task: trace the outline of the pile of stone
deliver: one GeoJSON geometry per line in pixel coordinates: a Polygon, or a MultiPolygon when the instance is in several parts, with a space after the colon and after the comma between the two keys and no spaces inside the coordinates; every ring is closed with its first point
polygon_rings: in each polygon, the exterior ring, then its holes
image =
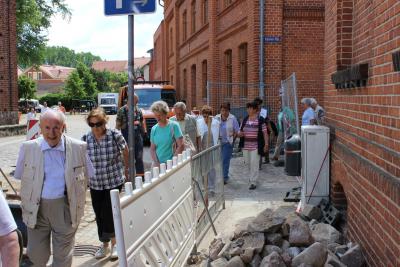
{"type": "Polygon", "coordinates": [[[293,212],[284,215],[279,210],[275,211],[267,209],[256,216],[244,219],[240,221],[231,237],[224,240],[220,238],[214,239],[209,248],[209,254],[196,266],[203,267],[209,266],[214,267],[290,267],[305,266],[316,267],[360,267],[364,265],[364,260],[361,249],[358,245],[351,243],[345,244],[342,234],[329,224],[319,222],[321,214],[317,207],[306,206],[301,217],[293,212]]]}

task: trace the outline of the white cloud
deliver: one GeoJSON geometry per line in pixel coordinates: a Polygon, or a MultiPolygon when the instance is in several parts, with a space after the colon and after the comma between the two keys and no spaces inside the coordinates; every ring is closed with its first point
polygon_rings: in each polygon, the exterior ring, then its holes
{"type": "MultiPolygon", "coordinates": [[[[64,20],[59,16],[52,18],[52,25],[48,32],[48,45],[53,46],[64,46],[79,52],[90,52],[95,55],[99,55],[102,59],[113,60],[122,60],[127,59],[128,49],[128,16],[104,16],[104,0],[67,0],[66,2],[72,11],[72,16],[70,21],[64,20]]],[[[153,35],[163,18],[163,8],[157,5],[157,12],[152,14],[135,15],[135,57],[148,56],[147,51],[153,47],[153,35]]]]}

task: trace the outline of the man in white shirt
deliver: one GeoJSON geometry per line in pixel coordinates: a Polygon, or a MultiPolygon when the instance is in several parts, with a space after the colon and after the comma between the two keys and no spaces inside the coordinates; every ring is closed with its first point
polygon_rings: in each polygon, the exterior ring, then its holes
{"type": "Polygon", "coordinates": [[[41,108],[41,114],[44,114],[46,111],[50,109],[47,104],[47,102],[44,102],[42,107],[41,108]]]}
{"type": "Polygon", "coordinates": [[[72,260],[75,234],[84,210],[88,178],[94,175],[93,166],[88,157],[86,149],[86,143],[69,137],[63,134],[65,127],[65,115],[61,112],[49,109],[41,116],[40,121],[41,132],[43,136],[37,139],[25,142],[21,146],[18,158],[14,177],[21,180],[21,201],[24,222],[28,228],[28,241],[27,252],[30,259],[36,266],[45,266],[50,256],[50,240],[52,240],[53,258],[53,266],[60,266],[67,267],[72,265],[72,260]]]}
{"type": "Polygon", "coordinates": [[[311,125],[315,119],[315,116],[314,111],[311,106],[311,99],[309,98],[304,98],[300,101],[303,105],[305,110],[302,116],[302,126],[311,125]]]}
{"type": "Polygon", "coordinates": [[[17,227],[8,205],[4,197],[3,193],[0,188],[0,257],[1,259],[0,266],[9,267],[15,267],[19,266],[19,256],[20,250],[18,240],[18,236],[15,231],[17,227]]]}

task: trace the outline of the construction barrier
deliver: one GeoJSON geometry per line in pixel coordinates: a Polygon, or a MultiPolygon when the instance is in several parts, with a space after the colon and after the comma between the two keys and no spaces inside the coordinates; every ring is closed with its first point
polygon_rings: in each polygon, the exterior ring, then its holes
{"type": "Polygon", "coordinates": [[[26,140],[32,140],[38,138],[40,134],[40,129],[39,120],[37,119],[32,119],[28,121],[27,130],[27,136],[26,140]]]}
{"type": "Polygon", "coordinates": [[[188,150],[158,167],[153,168],[152,172],[146,172],[144,185],[140,176],[135,179],[135,191],[130,182],[125,184],[125,194],[121,196],[118,190],[111,190],[111,195],[115,232],[120,267],[133,266],[137,267],[152,266],[183,266],[195,245],[195,232],[196,223],[192,182],[190,151],[188,150]]]}

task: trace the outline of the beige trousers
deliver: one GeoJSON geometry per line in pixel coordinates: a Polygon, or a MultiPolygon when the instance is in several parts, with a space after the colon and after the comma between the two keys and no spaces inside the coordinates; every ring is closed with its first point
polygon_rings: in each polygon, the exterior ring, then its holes
{"type": "Polygon", "coordinates": [[[258,153],[257,149],[255,150],[247,150],[243,149],[243,154],[246,167],[248,171],[249,183],[252,184],[256,184],[258,178],[259,172],[259,164],[260,156],[258,153]]]}
{"type": "Polygon", "coordinates": [[[53,258],[52,266],[57,267],[68,267],[72,265],[73,252],[74,248],[75,234],[77,229],[72,227],[71,223],[71,219],[68,202],[66,198],[48,200],[42,199],[40,205],[37,217],[37,223],[34,229],[28,228],[28,239],[27,252],[30,259],[34,264],[35,267],[45,267],[49,259],[51,253],[50,248],[50,240],[52,240],[53,258]]]}

